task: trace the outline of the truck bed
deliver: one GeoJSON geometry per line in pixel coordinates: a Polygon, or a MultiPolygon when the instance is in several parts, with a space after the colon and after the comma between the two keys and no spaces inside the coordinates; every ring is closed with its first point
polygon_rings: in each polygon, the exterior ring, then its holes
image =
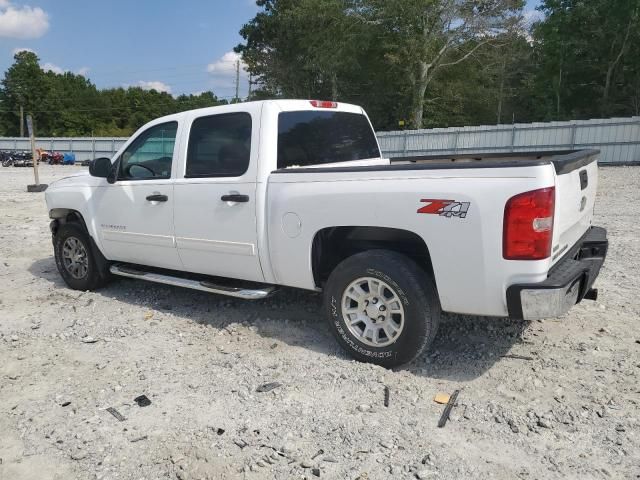
{"type": "Polygon", "coordinates": [[[474,154],[434,155],[399,157],[392,158],[389,165],[343,166],[295,168],[279,169],[272,173],[299,173],[307,171],[316,173],[329,172],[360,172],[383,171],[422,170],[451,169],[486,168],[500,168],[534,166],[553,164],[558,175],[565,174],[589,164],[594,161],[600,151],[592,149],[579,150],[522,152],[474,154]]]}
{"type": "Polygon", "coordinates": [[[489,153],[484,155],[474,154],[465,154],[444,156],[440,155],[404,157],[398,157],[391,159],[391,165],[404,165],[409,164],[428,165],[432,168],[447,166],[453,168],[477,168],[507,167],[522,166],[533,166],[553,163],[556,173],[560,175],[574,170],[591,163],[600,152],[594,149],[585,150],[577,150],[529,152],[489,153]]]}

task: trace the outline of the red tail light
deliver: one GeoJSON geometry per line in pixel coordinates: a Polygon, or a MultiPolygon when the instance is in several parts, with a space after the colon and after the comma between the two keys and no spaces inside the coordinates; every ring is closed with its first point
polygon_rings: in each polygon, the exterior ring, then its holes
{"type": "Polygon", "coordinates": [[[551,255],[554,216],[555,196],[555,188],[551,187],[519,194],[509,199],[505,207],[504,216],[503,239],[503,257],[508,260],[539,260],[547,258],[551,255]]]}
{"type": "Polygon", "coordinates": [[[338,105],[337,102],[330,101],[312,100],[310,102],[313,107],[320,108],[337,108],[338,105]]]}

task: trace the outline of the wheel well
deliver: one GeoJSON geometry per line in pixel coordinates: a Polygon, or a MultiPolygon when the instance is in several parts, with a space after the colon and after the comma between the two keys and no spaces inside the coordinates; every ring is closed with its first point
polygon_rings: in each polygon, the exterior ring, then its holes
{"type": "Polygon", "coordinates": [[[50,210],[49,216],[52,220],[51,225],[51,230],[53,235],[55,235],[59,226],[65,223],[79,223],[87,231],[87,228],[84,220],[80,212],[70,209],[64,209],[59,208],[50,210]]]}
{"type": "Polygon", "coordinates": [[[429,251],[426,244],[422,238],[413,232],[394,228],[359,226],[342,226],[325,228],[317,232],[314,238],[312,246],[312,264],[314,279],[316,286],[321,287],[325,284],[329,276],[336,266],[345,259],[353,255],[367,250],[382,249],[394,251],[405,255],[412,259],[433,278],[433,270],[429,251]]]}
{"type": "Polygon", "coordinates": [[[58,208],[50,210],[49,215],[52,220],[50,224],[50,229],[54,238],[60,226],[67,223],[76,223],[80,225],[89,238],[91,248],[94,255],[96,263],[103,276],[106,275],[109,267],[109,261],[105,257],[98,247],[94,239],[88,230],[87,226],[81,213],[75,210],[58,208]]]}

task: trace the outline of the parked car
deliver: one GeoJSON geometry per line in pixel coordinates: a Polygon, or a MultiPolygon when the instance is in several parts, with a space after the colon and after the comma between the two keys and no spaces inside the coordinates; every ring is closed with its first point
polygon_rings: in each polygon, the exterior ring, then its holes
{"type": "Polygon", "coordinates": [[[592,286],[605,259],[608,244],[605,230],[591,225],[598,178],[597,151],[544,152],[383,158],[367,115],[359,106],[325,101],[277,100],[236,104],[190,111],[157,119],[142,127],[111,159],[99,158],[86,171],[52,183],[46,191],[57,268],[70,288],[93,291],[115,275],[248,299],[262,299],[284,286],[324,292],[325,316],[339,343],[356,359],[391,367],[409,362],[429,346],[435,336],[442,311],[533,320],[564,315],[576,302],[597,296],[592,286]]]}

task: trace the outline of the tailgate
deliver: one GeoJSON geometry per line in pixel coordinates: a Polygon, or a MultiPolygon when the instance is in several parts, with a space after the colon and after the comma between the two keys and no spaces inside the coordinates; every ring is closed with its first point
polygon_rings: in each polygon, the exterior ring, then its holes
{"type": "Polygon", "coordinates": [[[556,170],[556,199],[552,256],[553,263],[557,262],[584,234],[591,225],[596,195],[598,176],[597,151],[586,151],[575,153],[564,158],[560,157],[553,162],[556,170]]]}

